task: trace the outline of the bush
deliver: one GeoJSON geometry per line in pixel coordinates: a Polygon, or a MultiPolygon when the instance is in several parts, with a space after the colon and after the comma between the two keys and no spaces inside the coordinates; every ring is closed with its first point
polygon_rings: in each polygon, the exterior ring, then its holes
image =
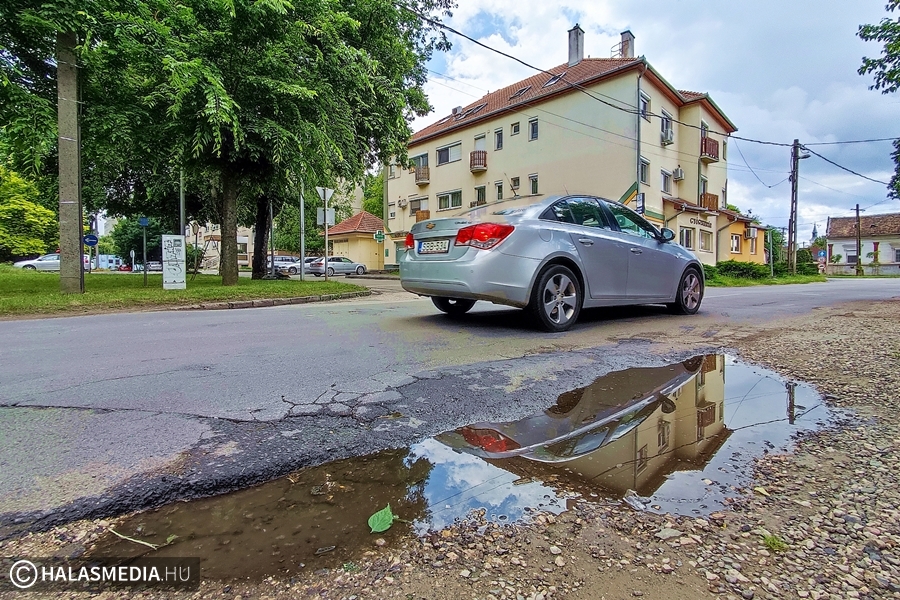
{"type": "Polygon", "coordinates": [[[770,277],[770,271],[767,265],[749,262],[743,262],[730,260],[719,262],[716,266],[719,275],[730,277],[749,279],[764,279],[770,277]]]}
{"type": "Polygon", "coordinates": [[[706,280],[712,280],[717,278],[719,274],[717,268],[713,265],[703,264],[703,267],[706,280]]]}
{"type": "Polygon", "coordinates": [[[797,267],[797,275],[815,275],[819,273],[817,264],[813,262],[798,262],[797,267]]]}
{"type": "Polygon", "coordinates": [[[788,275],[788,267],[786,262],[779,262],[774,264],[774,275],[777,277],[783,277],[788,275]]]}

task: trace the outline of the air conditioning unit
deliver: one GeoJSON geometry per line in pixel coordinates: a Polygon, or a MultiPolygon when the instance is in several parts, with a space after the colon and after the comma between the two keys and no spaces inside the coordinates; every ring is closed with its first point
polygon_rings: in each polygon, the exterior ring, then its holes
{"type": "Polygon", "coordinates": [[[680,181],[684,179],[684,172],[682,168],[678,166],[673,172],[673,180],[676,181],[680,181]]]}
{"type": "Polygon", "coordinates": [[[661,145],[667,145],[674,143],[674,132],[672,128],[665,129],[661,133],[661,145]]]}
{"type": "Polygon", "coordinates": [[[744,233],[744,238],[747,239],[756,239],[758,234],[758,228],[754,228],[750,227],[752,228],[747,228],[744,233]]]}
{"type": "Polygon", "coordinates": [[[398,200],[398,206],[401,208],[405,208],[408,204],[408,200],[404,198],[402,198],[398,200]]]}

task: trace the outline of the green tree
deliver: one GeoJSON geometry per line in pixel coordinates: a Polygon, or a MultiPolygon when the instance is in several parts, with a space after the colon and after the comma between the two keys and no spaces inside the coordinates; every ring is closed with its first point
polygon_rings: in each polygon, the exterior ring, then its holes
{"type": "MultiPolygon", "coordinates": [[[[119,220],[110,235],[115,246],[115,254],[123,258],[128,264],[132,264],[130,253],[133,249],[135,253],[135,262],[140,264],[143,259],[143,246],[144,232],[137,218],[124,218],[119,220]]],[[[161,260],[161,235],[167,232],[157,218],[150,218],[147,230],[147,260],[161,260]]]]}
{"type": "Polygon", "coordinates": [[[45,253],[55,248],[58,241],[58,227],[56,214],[38,204],[39,194],[37,186],[20,175],[0,165],[0,260],[6,260],[45,253]]]}
{"type": "Polygon", "coordinates": [[[96,249],[98,254],[109,255],[118,255],[116,246],[111,235],[104,235],[99,237],[96,249]]]}
{"type": "Polygon", "coordinates": [[[367,174],[364,180],[363,193],[364,191],[363,204],[363,209],[368,212],[381,218],[384,218],[384,174],[383,170],[379,170],[376,175],[367,174]]]}
{"type": "MultiPolygon", "coordinates": [[[[859,26],[858,35],[863,41],[875,41],[883,44],[880,56],[876,58],[863,57],[861,66],[858,71],[860,75],[874,75],[874,82],[869,89],[879,90],[884,94],[896,92],[900,87],[900,18],[893,19],[885,17],[877,24],[868,24],[859,26]]],[[[893,198],[900,198],[900,138],[893,142],[894,151],[890,154],[895,164],[895,172],[888,186],[888,195],[893,198]]],[[[889,0],[885,10],[892,14],[900,5],[900,0],[889,0]]]]}

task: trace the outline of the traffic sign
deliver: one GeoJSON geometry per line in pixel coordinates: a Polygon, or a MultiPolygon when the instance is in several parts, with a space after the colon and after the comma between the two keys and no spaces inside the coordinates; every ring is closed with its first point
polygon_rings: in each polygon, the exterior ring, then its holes
{"type": "Polygon", "coordinates": [[[385,236],[383,230],[377,230],[374,234],[373,236],[374,240],[378,243],[383,243],[385,238],[385,236]]]}
{"type": "Polygon", "coordinates": [[[142,227],[147,227],[149,224],[149,218],[145,217],[140,217],[139,220],[139,225],[142,227]]]}
{"type": "Polygon", "coordinates": [[[93,247],[97,245],[99,241],[98,235],[93,234],[88,234],[83,236],[83,242],[85,246],[93,247]]]}
{"type": "Polygon", "coordinates": [[[818,258],[826,258],[826,251],[824,250],[819,250],[818,253],[818,258]]]}

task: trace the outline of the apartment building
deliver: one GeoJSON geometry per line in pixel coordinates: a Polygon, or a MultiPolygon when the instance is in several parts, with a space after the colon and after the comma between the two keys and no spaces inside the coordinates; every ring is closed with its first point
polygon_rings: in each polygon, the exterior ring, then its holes
{"type": "Polygon", "coordinates": [[[474,206],[516,196],[585,193],[622,201],[660,227],[671,227],[703,263],[715,264],[720,250],[716,240],[718,209],[724,206],[727,193],[727,140],[736,128],[707,94],[678,90],[670,84],[642,57],[634,57],[634,36],[626,30],[609,58],[584,58],[584,33],[578,25],[569,30],[569,61],[491,93],[465,107],[461,107],[414,134],[409,143],[410,169],[391,164],[386,173],[387,224],[391,243],[386,244],[386,264],[396,263],[407,231],[418,220],[458,214],[474,206]]]}

